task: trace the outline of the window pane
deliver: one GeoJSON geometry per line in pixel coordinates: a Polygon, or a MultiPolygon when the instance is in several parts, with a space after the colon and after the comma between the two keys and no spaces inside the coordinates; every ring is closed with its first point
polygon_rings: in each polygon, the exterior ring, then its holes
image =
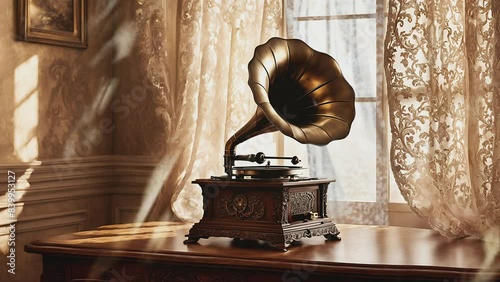
{"type": "Polygon", "coordinates": [[[345,77],[354,88],[357,97],[376,97],[376,19],[349,19],[347,20],[333,20],[303,21],[295,23],[295,30],[294,37],[301,39],[314,49],[329,54],[337,60],[345,77]]]}
{"type": "Polygon", "coordinates": [[[376,0],[307,0],[294,0],[293,4],[294,6],[294,17],[309,16],[320,16],[337,15],[360,14],[367,14],[376,12],[376,0]]]}
{"type": "MultiPolygon", "coordinates": [[[[337,60],[347,81],[353,86],[357,98],[375,98],[377,94],[377,48],[376,0],[292,0],[295,20],[291,22],[292,37],[301,39],[314,49],[329,54],[337,60]],[[360,14],[369,14],[357,17],[360,14]]],[[[334,141],[328,145],[323,147],[307,145],[309,172],[312,177],[332,178],[337,181],[331,185],[328,195],[330,200],[357,202],[377,202],[377,141],[376,137],[377,123],[376,106],[375,99],[356,102],[356,116],[349,135],[346,139],[334,141]]],[[[285,141],[285,152],[289,145],[285,141]]]]}
{"type": "Polygon", "coordinates": [[[356,103],[356,117],[352,125],[351,131],[348,137],[342,140],[335,141],[324,147],[315,146],[309,145],[309,156],[310,172],[312,176],[337,179],[336,182],[329,191],[329,197],[335,200],[342,201],[351,201],[372,202],[376,202],[376,112],[375,103],[369,102],[364,103],[356,103]]]}

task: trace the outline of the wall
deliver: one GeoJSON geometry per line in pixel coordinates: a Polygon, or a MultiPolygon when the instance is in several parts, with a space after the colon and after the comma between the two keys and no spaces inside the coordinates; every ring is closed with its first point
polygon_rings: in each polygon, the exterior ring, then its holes
{"type": "Polygon", "coordinates": [[[135,41],[127,56],[116,63],[115,75],[120,81],[117,88],[117,101],[112,109],[116,130],[114,134],[113,145],[114,155],[138,155],[149,156],[158,159],[166,153],[164,147],[169,134],[165,130],[165,119],[157,113],[160,107],[165,107],[167,95],[173,95],[175,79],[176,53],[176,21],[177,1],[172,0],[166,1],[152,0],[148,1],[131,1],[121,2],[117,9],[117,35],[121,34],[131,26],[135,28],[135,41]]]}
{"type": "Polygon", "coordinates": [[[38,281],[41,268],[40,256],[23,252],[23,246],[28,242],[48,236],[92,228],[111,222],[110,198],[107,190],[113,180],[112,139],[112,132],[101,125],[113,119],[109,104],[113,92],[113,63],[115,51],[110,41],[114,32],[113,19],[109,5],[112,1],[89,0],[88,5],[89,14],[88,49],[80,49],[15,41],[15,1],[3,1],[0,11],[0,184],[0,270],[0,281],[38,281]],[[16,275],[7,273],[7,239],[10,234],[8,228],[11,219],[15,219],[16,275]],[[7,171],[13,171],[17,179],[16,204],[16,214],[14,218],[9,217],[7,207],[7,171]]]}
{"type": "Polygon", "coordinates": [[[103,48],[111,36],[113,26],[110,18],[104,18],[99,15],[103,5],[95,1],[89,1],[89,48],[80,49],[15,41],[15,10],[13,1],[5,1],[0,12],[1,17],[0,28],[0,52],[1,102],[0,115],[1,120],[0,153],[0,162],[27,162],[33,159],[47,159],[67,157],[72,154],[65,147],[74,147],[77,156],[103,155],[111,153],[112,136],[95,130],[102,119],[111,117],[111,112],[105,108],[94,108],[104,97],[104,92],[112,78],[112,50],[103,48]],[[88,114],[92,119],[85,120],[88,114]],[[35,112],[39,115],[26,114],[35,112]]]}
{"type": "MultiPolygon", "coordinates": [[[[169,95],[174,95],[176,66],[176,32],[178,1],[171,0],[167,1],[151,0],[147,1],[123,1],[117,6],[116,21],[116,35],[131,34],[130,27],[134,28],[134,40],[125,57],[115,63],[114,74],[119,81],[117,85],[116,98],[111,107],[115,129],[113,133],[113,154],[121,159],[135,165],[135,168],[121,166],[115,170],[116,185],[111,197],[113,209],[112,214],[113,222],[143,221],[150,215],[148,201],[156,197],[164,187],[165,183],[166,164],[170,163],[165,147],[169,134],[166,130],[169,119],[161,114],[168,103],[169,95]]],[[[161,193],[164,197],[162,208],[170,209],[168,189],[164,189],[161,193]]]]}

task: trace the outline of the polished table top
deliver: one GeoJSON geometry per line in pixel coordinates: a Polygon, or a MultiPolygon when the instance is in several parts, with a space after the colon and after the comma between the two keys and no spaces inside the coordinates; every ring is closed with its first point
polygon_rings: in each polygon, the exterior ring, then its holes
{"type": "Polygon", "coordinates": [[[139,225],[127,224],[103,226],[97,229],[69,234],[36,241],[26,247],[26,251],[36,253],[148,259],[167,262],[237,266],[246,266],[277,269],[302,267],[306,264],[321,272],[355,271],[359,273],[369,273],[373,271],[392,273],[404,271],[409,274],[423,272],[461,272],[465,273],[481,271],[500,274],[500,259],[498,243],[486,243],[478,239],[467,239],[453,240],[445,238],[433,230],[399,227],[388,227],[338,224],[342,241],[325,241],[323,237],[307,238],[291,245],[288,252],[281,252],[264,242],[256,241],[238,241],[227,238],[217,238],[201,239],[198,244],[184,246],[183,241],[191,224],[167,222],[149,222],[139,225]]]}

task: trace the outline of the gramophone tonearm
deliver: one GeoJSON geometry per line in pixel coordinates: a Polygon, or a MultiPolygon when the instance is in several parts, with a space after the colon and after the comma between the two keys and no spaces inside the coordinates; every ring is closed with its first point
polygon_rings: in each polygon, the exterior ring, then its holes
{"type": "Polygon", "coordinates": [[[295,165],[302,161],[297,156],[289,157],[269,156],[265,156],[264,152],[259,152],[255,154],[241,155],[235,155],[232,160],[239,161],[246,161],[255,162],[259,164],[263,164],[266,160],[271,159],[282,159],[287,160],[287,159],[291,160],[291,163],[295,165]]]}

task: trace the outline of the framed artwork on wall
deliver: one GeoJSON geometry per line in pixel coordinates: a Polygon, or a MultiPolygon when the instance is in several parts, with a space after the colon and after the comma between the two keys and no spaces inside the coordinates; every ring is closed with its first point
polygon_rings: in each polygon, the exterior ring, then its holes
{"type": "Polygon", "coordinates": [[[70,47],[83,48],[87,48],[87,0],[17,0],[18,38],[18,40],[32,42],[61,45],[70,47]]]}

